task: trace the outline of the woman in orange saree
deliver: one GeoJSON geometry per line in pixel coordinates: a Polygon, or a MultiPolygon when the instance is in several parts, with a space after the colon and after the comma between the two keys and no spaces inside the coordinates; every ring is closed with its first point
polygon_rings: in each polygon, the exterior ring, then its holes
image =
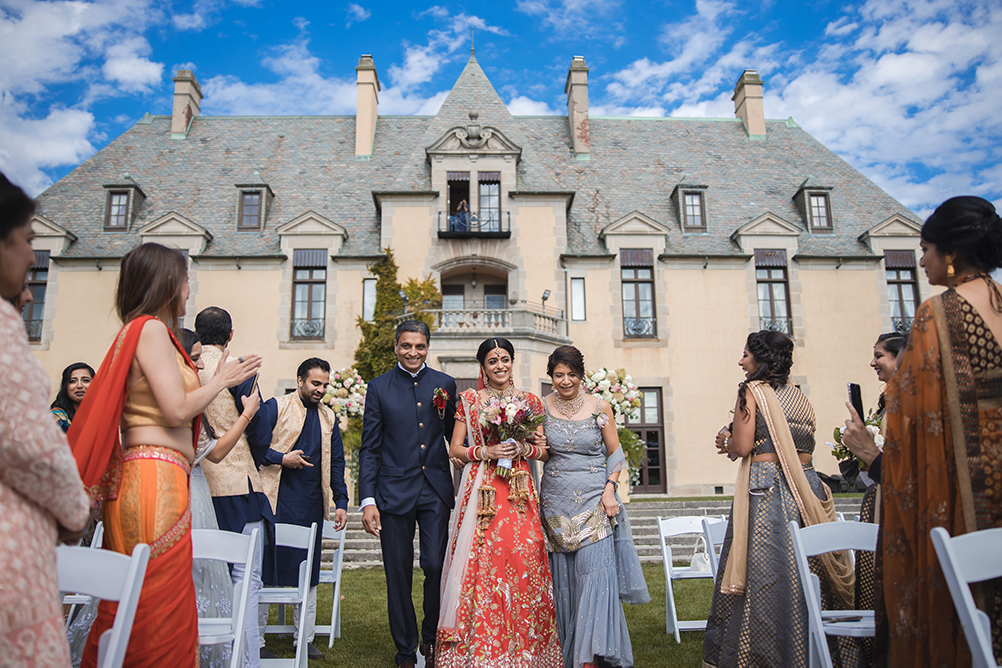
{"type": "MultiPolygon", "coordinates": [[[[916,313],[912,331],[898,371],[886,387],[885,445],[882,457],[882,530],[876,565],[876,664],[899,666],[970,666],[971,657],[928,532],[934,527],[944,527],[952,536],[1002,526],[1002,294],[988,273],[1002,264],[1002,223],[990,202],[976,197],[957,197],[943,203],[922,227],[922,264],[931,284],[948,287],[947,291],[923,303],[916,313]]],[[[975,586],[975,598],[991,620],[995,657],[1002,658],[1002,588],[997,580],[975,586]]]]}
{"type": "Polygon", "coordinates": [[[442,592],[435,663],[438,668],[561,668],[563,663],[556,627],[551,575],[542,530],[537,497],[526,458],[546,459],[545,447],[511,441],[499,443],[480,422],[482,405],[493,397],[522,397],[540,416],[544,409],[538,396],[517,390],[511,382],[513,345],[501,338],[484,341],[478,352],[484,389],[464,391],[459,398],[450,454],[466,463],[459,501],[452,517],[442,583],[442,592]],[[508,477],[498,472],[498,459],[514,460],[508,477]]]}
{"type": "MultiPolygon", "coordinates": [[[[132,666],[198,666],[198,630],[193,579],[188,479],[199,427],[200,414],[218,392],[253,375],[261,364],[258,356],[223,366],[210,383],[200,387],[197,372],[175,337],[189,292],[185,260],[180,252],[155,244],[143,244],[123,257],[116,302],[119,317],[125,323],[98,371],[67,435],[85,486],[92,497],[103,502],[101,515],[105,524],[104,548],[129,555],[137,543],[149,543],[151,552],[129,643],[125,664],[132,666]]],[[[112,627],[118,604],[102,600],[84,651],[82,666],[96,666],[100,635],[112,627]]]]}

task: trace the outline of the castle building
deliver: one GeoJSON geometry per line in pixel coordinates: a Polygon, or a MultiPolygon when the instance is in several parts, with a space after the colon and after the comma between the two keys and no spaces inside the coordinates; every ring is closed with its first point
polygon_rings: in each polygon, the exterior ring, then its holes
{"type": "Polygon", "coordinates": [[[358,101],[355,116],[201,116],[202,91],[190,70],[177,72],[172,115],[148,115],[39,196],[34,224],[38,259],[30,277],[37,301],[25,317],[33,348],[56,385],[63,366],[82,359],[97,367],[119,326],[112,306],[120,257],[141,242],[154,241],[181,248],[188,257],[191,288],[186,324],[207,305],[222,306],[235,317],[233,352],[263,354],[262,390],[279,394],[296,387],[295,370],[305,356],[323,356],[336,368],[350,365],[361,336],[355,320],[372,313],[376,281],[367,268],[391,247],[403,278],[432,276],[442,289],[444,306],[436,313],[429,363],[456,377],[461,389],[476,382],[476,348],[485,337],[502,336],[515,343],[515,383],[536,393],[549,391],[545,360],[555,346],[572,343],[582,350],[589,368],[625,368],[642,390],[643,406],[630,424],[646,441],[646,460],[636,493],[698,495],[733,492],[734,465],[714,451],[713,436],[729,420],[741,372],[737,365],[747,334],[765,327],[789,332],[796,342],[793,379],[810,398],[818,417],[817,468],[834,473],[838,469],[824,442],[845,418],[846,382],[861,382],[867,407],[876,401],[879,388],[868,361],[879,333],[908,326],[917,304],[931,293],[916,265],[920,222],[914,214],[788,119],[765,119],[761,79],[754,69],[736,73],[735,118],[594,117],[588,110],[588,67],[582,57],[572,59],[566,78],[567,115],[513,117],[472,55],[437,114],[430,116],[379,115],[380,82],[372,56],[362,55],[356,68],[358,101]]]}

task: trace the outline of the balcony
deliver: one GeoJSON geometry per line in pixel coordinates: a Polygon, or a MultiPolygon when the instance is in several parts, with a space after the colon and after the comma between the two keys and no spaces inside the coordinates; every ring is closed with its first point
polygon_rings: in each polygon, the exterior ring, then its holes
{"type": "Polygon", "coordinates": [[[43,325],[43,320],[40,319],[36,320],[31,320],[25,319],[24,323],[27,335],[30,342],[41,342],[41,337],[43,325]]]}
{"type": "Polygon", "coordinates": [[[324,340],[325,336],[325,318],[317,318],[315,319],[292,319],[291,326],[291,338],[294,340],[324,340]]]}
{"type": "Polygon", "coordinates": [[[892,317],[892,325],[895,331],[906,336],[910,333],[913,322],[913,317],[892,317]]]}
{"type": "Polygon", "coordinates": [[[792,318],[781,318],[760,317],[760,328],[763,330],[775,331],[785,333],[792,336],[792,318]]]}
{"type": "Polygon", "coordinates": [[[460,215],[451,215],[444,211],[438,211],[438,238],[445,239],[491,238],[496,239],[507,239],[511,237],[510,224],[510,212],[499,212],[495,210],[487,212],[481,212],[482,216],[472,211],[465,219],[460,215]]]}
{"type": "MultiPolygon", "coordinates": [[[[442,309],[423,311],[433,317],[434,337],[457,338],[486,338],[492,336],[501,336],[512,339],[522,338],[539,339],[561,344],[568,343],[566,318],[561,310],[521,301],[513,308],[482,308],[442,309]]],[[[413,313],[406,313],[397,318],[398,322],[412,317],[413,313]]]]}
{"type": "Polygon", "coordinates": [[[656,338],[656,319],[653,317],[624,317],[624,338],[632,339],[633,338],[656,338]]]}

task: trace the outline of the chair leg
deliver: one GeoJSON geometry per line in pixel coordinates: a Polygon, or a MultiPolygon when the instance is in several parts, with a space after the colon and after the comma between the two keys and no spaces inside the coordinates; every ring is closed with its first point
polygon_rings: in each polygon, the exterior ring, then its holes
{"type": "Polygon", "coordinates": [[[666,581],[666,633],[675,637],[676,643],[680,644],[681,641],[680,632],[674,600],[673,585],[670,577],[666,581]]]}

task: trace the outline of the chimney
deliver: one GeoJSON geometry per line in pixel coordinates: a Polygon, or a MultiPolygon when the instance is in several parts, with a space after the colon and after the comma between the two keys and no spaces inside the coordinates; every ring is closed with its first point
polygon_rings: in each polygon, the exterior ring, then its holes
{"type": "Polygon", "coordinates": [[[357,76],[357,104],[355,138],[355,159],[359,161],[366,161],[370,159],[373,149],[377,118],[378,96],[380,86],[374,62],[371,55],[363,54],[360,58],[356,68],[357,76]]]}
{"type": "Polygon", "coordinates": [[[588,115],[588,68],[583,57],[574,55],[568,74],[565,89],[567,96],[568,116],[574,153],[578,160],[590,160],[590,131],[588,115]]]}
{"type": "Polygon", "coordinates": [[[198,81],[190,70],[179,70],[174,78],[175,86],[172,117],[171,134],[171,139],[182,139],[186,138],[192,117],[200,115],[200,103],[203,98],[198,81]]]}
{"type": "Polygon", "coordinates": [[[735,103],[735,115],[742,120],[749,138],[753,140],[766,140],[766,132],[762,91],[763,83],[756,70],[748,69],[743,72],[736,85],[732,99],[735,103]]]}

